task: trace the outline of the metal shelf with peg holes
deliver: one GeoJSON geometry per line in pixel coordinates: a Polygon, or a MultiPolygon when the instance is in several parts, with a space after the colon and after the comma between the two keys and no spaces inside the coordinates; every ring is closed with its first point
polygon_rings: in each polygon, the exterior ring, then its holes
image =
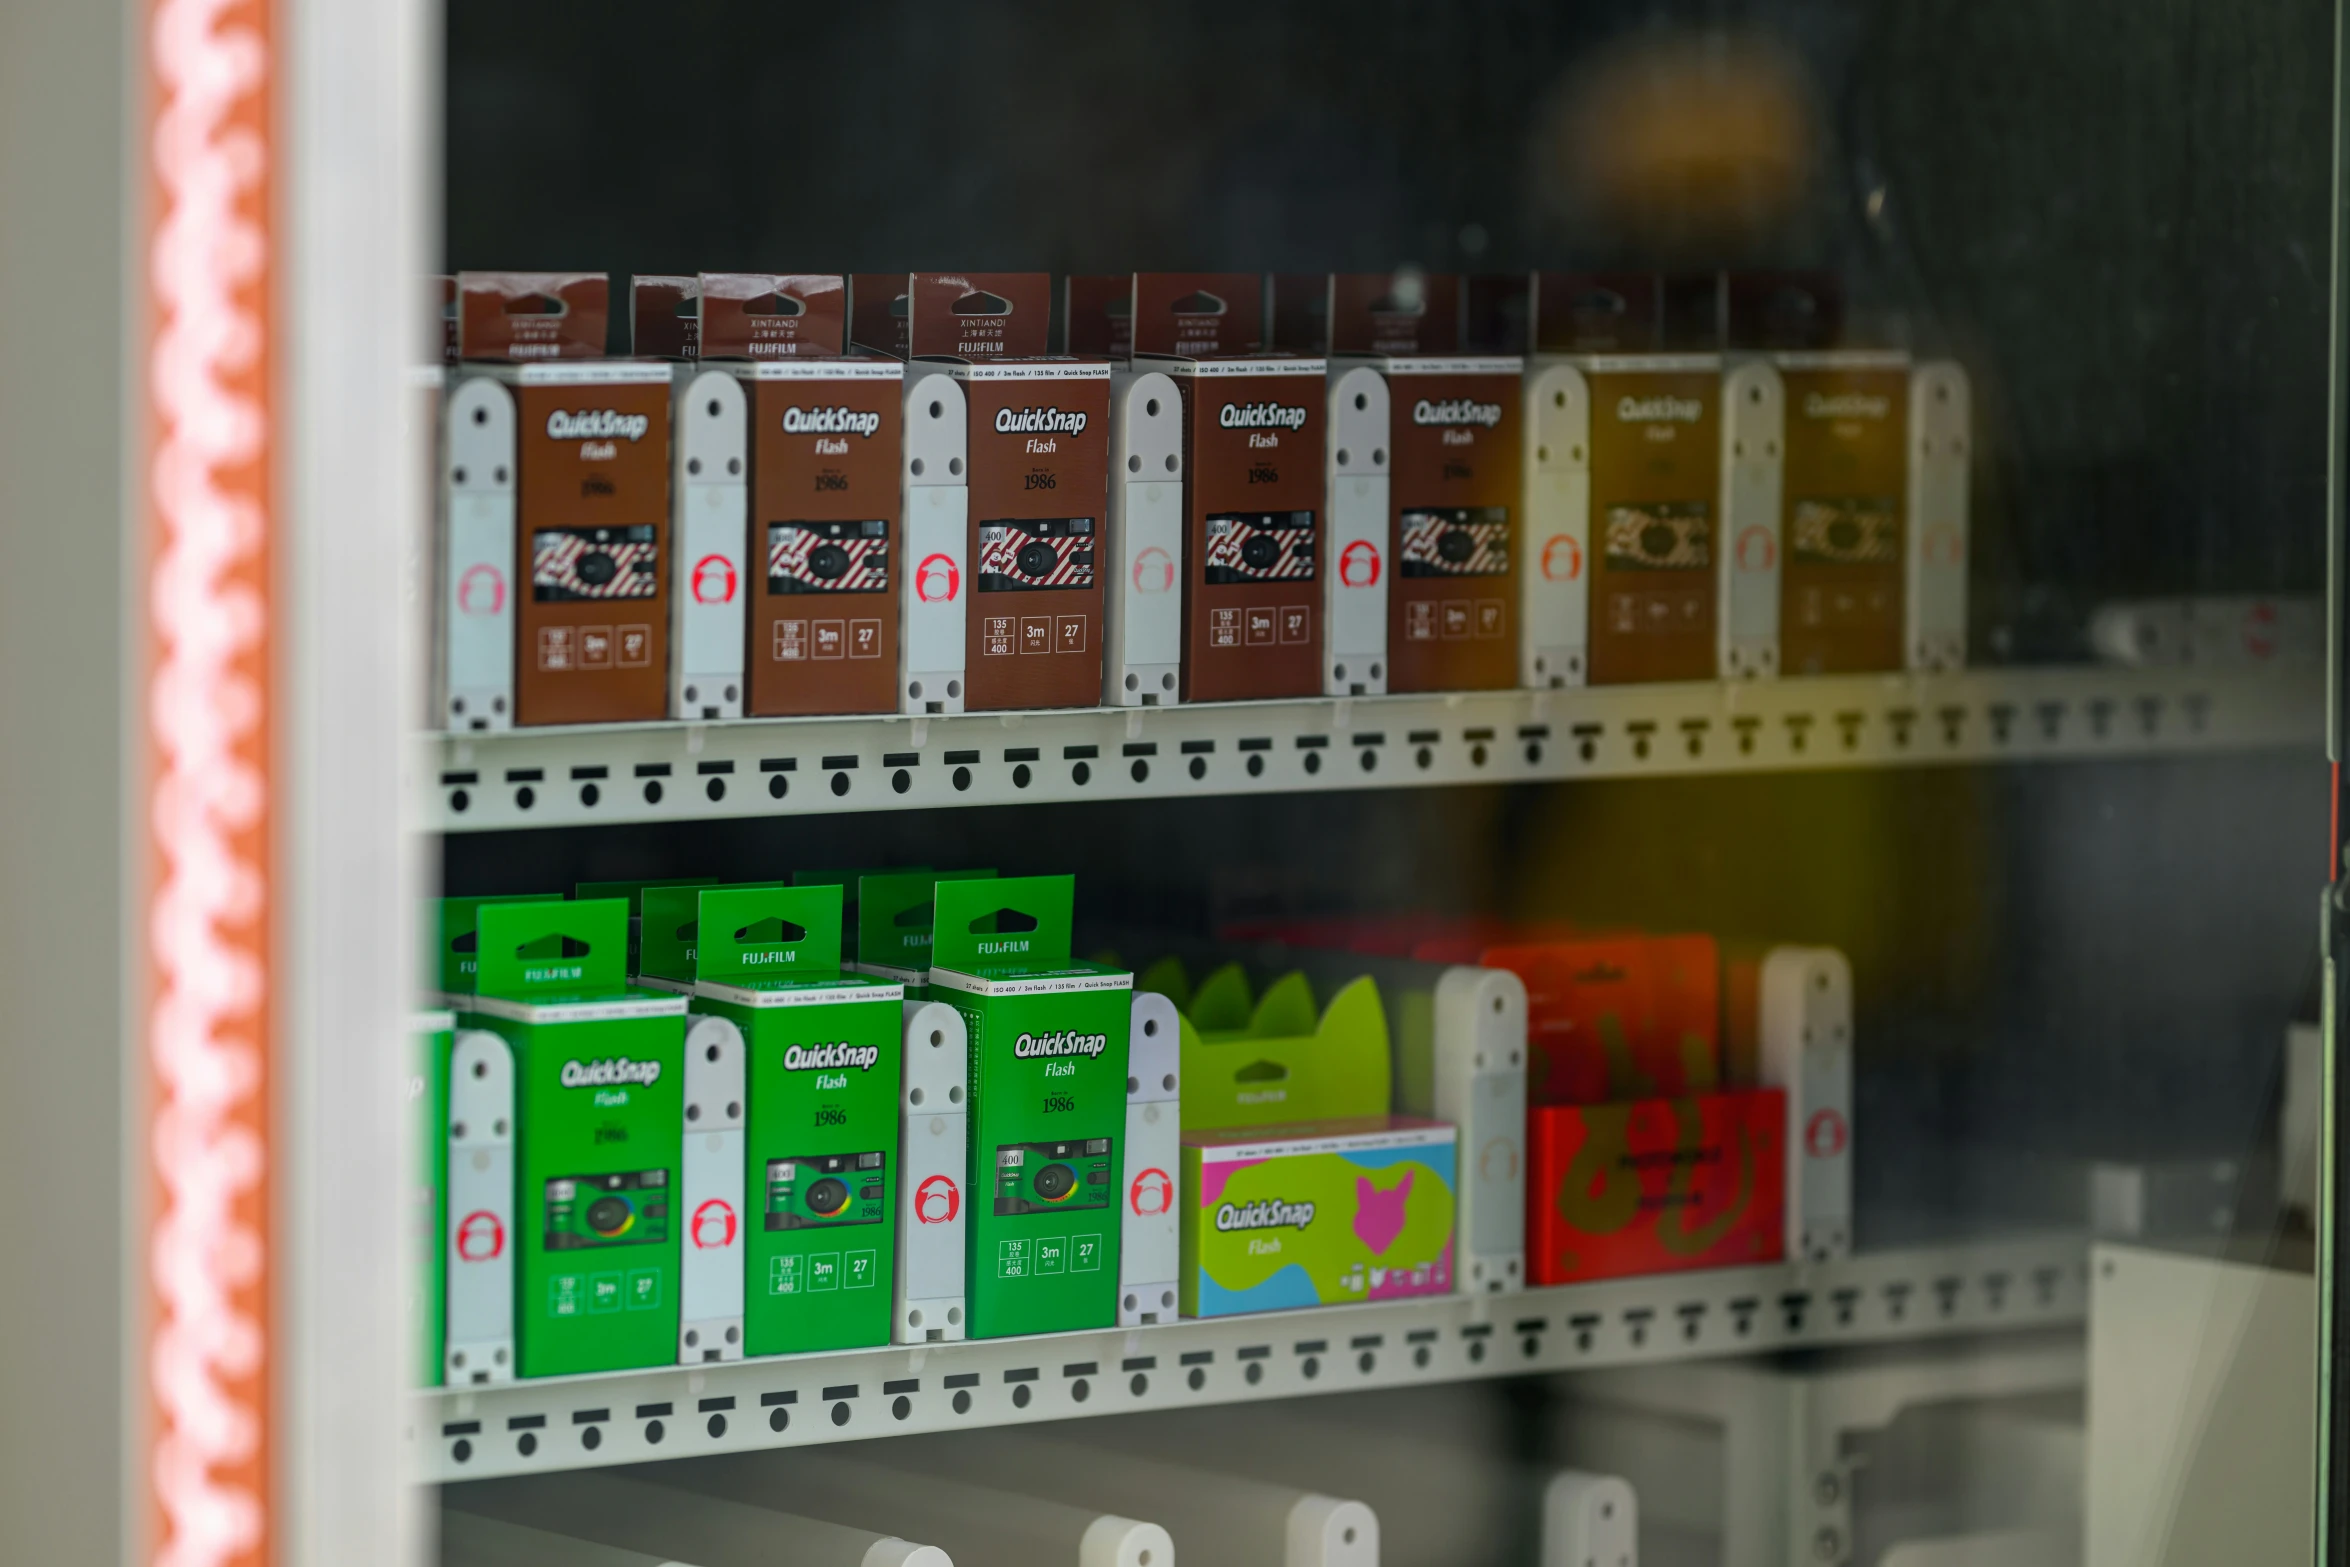
{"type": "Polygon", "coordinates": [[[969,715],[592,726],[431,737],[426,827],[446,832],[985,805],[1948,763],[1987,763],[2318,746],[2322,736],[2322,683],[2315,667],[2234,672],[2093,667],[1803,679],[969,715]]]}
{"type": "Polygon", "coordinates": [[[2036,1235],[1876,1252],[1824,1264],[1783,1264],[1659,1275],[1496,1295],[1464,1295],[1054,1335],[771,1358],[419,1392],[408,1433],[422,1478],[434,1482],[1116,1413],[1604,1366],[1661,1363],[1761,1350],[1874,1343],[2078,1323],[2086,1316],[2086,1240],[2077,1234],[2036,1235]]]}

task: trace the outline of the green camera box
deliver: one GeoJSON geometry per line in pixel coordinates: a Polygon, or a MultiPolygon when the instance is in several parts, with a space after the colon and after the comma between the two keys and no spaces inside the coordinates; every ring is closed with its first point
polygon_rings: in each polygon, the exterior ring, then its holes
{"type": "Polygon", "coordinates": [[[968,1025],[970,1102],[966,1294],[972,1338],[1115,1326],[1118,1284],[1132,974],[1111,966],[1071,962],[1073,877],[942,880],[936,887],[930,997],[953,1005],[968,1025]]]}
{"type": "Polygon", "coordinates": [[[992,869],[939,872],[925,868],[860,877],[854,893],[855,914],[853,970],[906,985],[909,1000],[929,999],[927,987],[934,951],[933,923],[935,891],[941,883],[996,878],[992,869]]]}
{"type": "Polygon", "coordinates": [[[678,1328],[679,1225],[673,1202],[682,1158],[682,1061],[686,998],[629,987],[625,980],[628,902],[609,900],[484,903],[476,912],[478,959],[472,1020],[506,1037],[516,1065],[516,1331],[519,1374],[539,1377],[674,1363],[678,1328]]]}
{"type": "Polygon", "coordinates": [[[436,1386],[443,1381],[446,1317],[445,1259],[443,1252],[447,1198],[444,1140],[448,1114],[448,1069],[455,1028],[454,1013],[446,1009],[414,1013],[410,1022],[409,1069],[405,1076],[404,1101],[409,1119],[411,1219],[408,1313],[417,1359],[415,1369],[417,1386],[436,1386]]]}
{"type": "Polygon", "coordinates": [[[650,960],[657,932],[671,928],[693,899],[694,1012],[724,1017],[742,1031],[747,1063],[746,1191],[756,1215],[745,1230],[744,1351],[752,1356],[882,1345],[889,1341],[892,1316],[904,986],[841,972],[842,887],[768,885],[645,894],[646,952],[650,960]]]}
{"type": "Polygon", "coordinates": [[[583,901],[613,898],[626,899],[629,916],[626,974],[633,983],[647,984],[649,988],[674,989],[690,988],[651,983],[642,952],[642,919],[645,893],[652,889],[691,888],[717,885],[717,879],[709,877],[583,882],[575,886],[573,898],[583,901]]]}

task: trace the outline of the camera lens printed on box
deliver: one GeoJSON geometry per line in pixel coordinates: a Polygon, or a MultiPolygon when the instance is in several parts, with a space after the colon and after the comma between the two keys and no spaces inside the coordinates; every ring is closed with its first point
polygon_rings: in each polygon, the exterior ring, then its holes
{"type": "Polygon", "coordinates": [[[671,1200],[667,1169],[558,1178],[545,1183],[545,1246],[548,1251],[659,1244],[668,1240],[671,1200]]]}
{"type": "Polygon", "coordinates": [[[1509,513],[1506,507],[1407,510],[1403,513],[1399,569],[1404,577],[1461,577],[1506,576],[1510,569],[1509,513]]]}
{"type": "Polygon", "coordinates": [[[1203,577],[1207,584],[1221,586],[1257,582],[1311,582],[1316,576],[1316,547],[1315,514],[1311,509],[1273,512],[1212,514],[1206,519],[1208,540],[1203,577]]]}
{"type": "Polygon", "coordinates": [[[1000,1145],[996,1153],[997,1175],[994,1214],[1002,1216],[1107,1207],[1111,1199],[1111,1138],[1000,1145]]]}
{"type": "Polygon", "coordinates": [[[532,588],[534,600],[541,603],[643,599],[656,596],[659,590],[658,547],[655,530],[649,526],[608,528],[540,529],[532,535],[532,588]]]}
{"type": "Polygon", "coordinates": [[[1092,517],[986,521],[981,524],[977,590],[984,592],[1093,589],[1097,522],[1092,517]]]}
{"type": "Polygon", "coordinates": [[[885,593],[889,587],[888,521],[873,519],[856,521],[782,522],[768,524],[767,573],[770,594],[885,593]]]}
{"type": "Polygon", "coordinates": [[[1603,545],[1608,564],[1619,569],[1648,570],[1706,570],[1712,563],[1710,506],[1700,502],[1659,503],[1613,506],[1606,514],[1603,545]]]}
{"type": "Polygon", "coordinates": [[[857,1153],[786,1157],[767,1161],[764,1227],[771,1231],[877,1224],[886,1219],[886,1154],[878,1150],[857,1153]]]}
{"type": "Polygon", "coordinates": [[[1900,502],[1888,497],[1845,498],[1798,499],[1794,502],[1788,547],[1791,558],[1800,564],[1898,566],[1903,546],[1900,502]]]}

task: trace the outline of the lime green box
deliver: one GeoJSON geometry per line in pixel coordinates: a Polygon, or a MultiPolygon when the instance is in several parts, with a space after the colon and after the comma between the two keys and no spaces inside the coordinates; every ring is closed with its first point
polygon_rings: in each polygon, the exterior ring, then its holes
{"type": "Polygon", "coordinates": [[[931,997],[954,1005],[967,1025],[970,1066],[970,1158],[966,1233],[969,1333],[973,1338],[1115,1326],[1124,1195],[1124,1137],[1133,975],[1119,968],[1070,961],[1074,879],[1062,876],[942,881],[936,886],[931,997]]]}
{"type": "Polygon", "coordinates": [[[1182,1142],[1184,1221],[1181,1233],[1180,1311],[1189,1318],[1450,1293],[1453,1285],[1456,1139],[1450,1124],[1405,1117],[1368,1117],[1355,1120],[1184,1132],[1182,1142]]]}
{"type": "Polygon", "coordinates": [[[519,1373],[527,1377],[614,1370],[674,1362],[678,1327],[679,1227],[674,1205],[682,1154],[682,1046],[686,999],[634,988],[625,980],[628,904],[612,900],[483,903],[476,911],[478,959],[472,1021],[507,1038],[516,1069],[515,1319],[519,1373]]]}

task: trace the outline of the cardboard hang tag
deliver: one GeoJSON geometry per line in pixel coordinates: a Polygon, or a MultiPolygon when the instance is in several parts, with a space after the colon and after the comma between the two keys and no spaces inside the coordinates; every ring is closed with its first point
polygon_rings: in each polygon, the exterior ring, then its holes
{"type": "Polygon", "coordinates": [[[1067,968],[1072,954],[1074,876],[1051,876],[941,881],[936,887],[931,967],[966,973],[1005,968],[1029,970],[1067,968]]]}
{"type": "Polygon", "coordinates": [[[459,274],[459,352],[462,359],[528,362],[605,357],[609,307],[609,278],[603,273],[466,272],[459,274]]]}
{"type": "Polygon", "coordinates": [[[528,1001],[545,996],[623,992],[627,987],[626,956],[629,903],[623,898],[482,904],[477,911],[477,965],[475,989],[479,995],[528,1001]]]}
{"type": "Polygon", "coordinates": [[[1256,274],[1142,273],[1133,278],[1131,341],[1134,354],[1204,357],[1251,355],[1265,350],[1263,280],[1256,274]]]}
{"type": "Polygon", "coordinates": [[[697,982],[741,983],[746,981],[828,979],[840,975],[842,888],[836,885],[769,886],[704,890],[699,896],[695,975],[697,982]]]}

